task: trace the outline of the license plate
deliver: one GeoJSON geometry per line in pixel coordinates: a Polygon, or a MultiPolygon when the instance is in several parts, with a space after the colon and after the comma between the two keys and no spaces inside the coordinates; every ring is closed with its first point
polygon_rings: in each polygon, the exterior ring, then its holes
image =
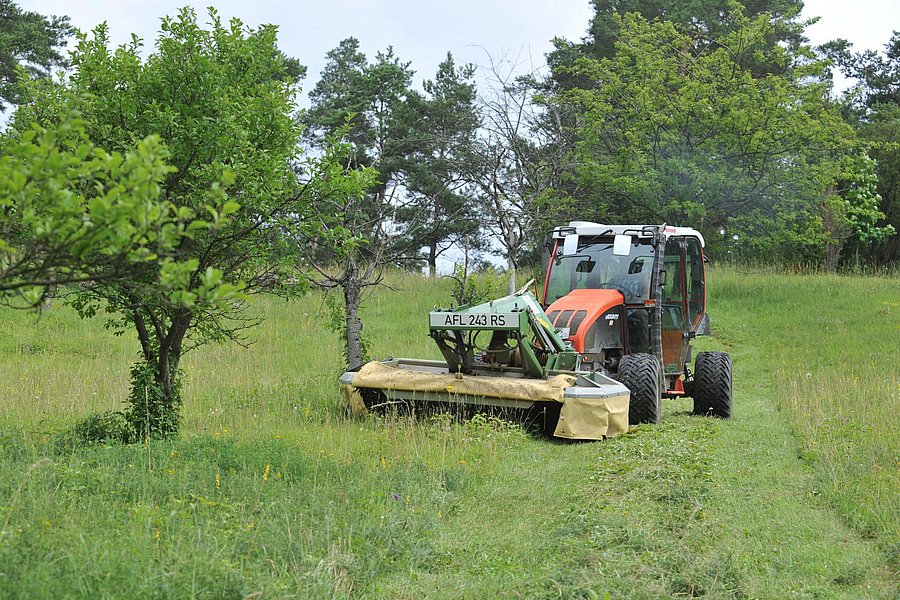
{"type": "Polygon", "coordinates": [[[464,313],[442,312],[430,312],[430,328],[435,329],[486,329],[515,330],[519,328],[520,313],[464,313]]]}

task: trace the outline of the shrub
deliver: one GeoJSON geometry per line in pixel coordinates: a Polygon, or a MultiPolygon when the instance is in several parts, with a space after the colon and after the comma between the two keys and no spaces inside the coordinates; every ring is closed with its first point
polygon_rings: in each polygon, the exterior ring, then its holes
{"type": "Polygon", "coordinates": [[[120,411],[106,410],[91,415],[79,421],[71,428],[61,433],[57,438],[55,444],[57,451],[62,452],[69,452],[77,448],[98,444],[119,444],[134,441],[133,431],[129,425],[124,414],[120,411]]]}

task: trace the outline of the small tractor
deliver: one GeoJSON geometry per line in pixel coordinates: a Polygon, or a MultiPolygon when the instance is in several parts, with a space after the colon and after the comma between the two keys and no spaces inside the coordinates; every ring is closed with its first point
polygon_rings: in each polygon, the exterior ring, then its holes
{"type": "Polygon", "coordinates": [[[351,402],[361,410],[395,402],[433,402],[522,409],[543,415],[545,429],[555,436],[576,439],[599,439],[627,431],[628,425],[659,422],[662,397],[693,396],[693,413],[730,419],[732,406],[732,367],[730,355],[720,352],[699,352],[691,370],[691,339],[710,333],[710,321],[706,311],[706,276],[703,235],[691,228],[662,225],[605,225],[587,222],[575,222],[553,230],[541,304],[527,290],[531,282],[513,295],[483,304],[430,312],[429,333],[442,353],[444,361],[401,358],[369,363],[356,372],[347,372],[340,379],[351,402]]]}

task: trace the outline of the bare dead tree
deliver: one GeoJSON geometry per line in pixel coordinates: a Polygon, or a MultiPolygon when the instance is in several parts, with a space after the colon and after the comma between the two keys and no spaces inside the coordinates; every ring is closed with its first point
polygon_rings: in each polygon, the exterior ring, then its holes
{"type": "Polygon", "coordinates": [[[510,275],[509,286],[510,294],[516,290],[516,271],[519,266],[524,244],[534,237],[552,204],[550,200],[558,194],[559,185],[569,154],[562,122],[554,107],[539,103],[536,98],[543,85],[543,69],[533,67],[524,75],[516,75],[521,69],[523,58],[505,55],[497,59],[486,53],[489,88],[479,95],[478,105],[482,128],[472,150],[476,158],[469,176],[479,190],[484,208],[482,224],[501,244],[510,275]]]}
{"type": "Polygon", "coordinates": [[[421,240],[418,223],[407,221],[402,228],[398,223],[397,212],[406,208],[411,201],[404,191],[402,180],[398,177],[387,182],[377,181],[375,170],[361,169],[355,165],[351,156],[344,165],[344,173],[358,173],[356,186],[321,186],[322,192],[316,203],[320,230],[313,236],[303,236],[300,240],[300,253],[311,274],[311,283],[327,292],[341,290],[344,308],[342,335],[344,339],[347,364],[351,371],[359,368],[367,359],[363,335],[363,325],[359,313],[365,290],[384,284],[384,274],[386,269],[401,262],[421,240]]]}

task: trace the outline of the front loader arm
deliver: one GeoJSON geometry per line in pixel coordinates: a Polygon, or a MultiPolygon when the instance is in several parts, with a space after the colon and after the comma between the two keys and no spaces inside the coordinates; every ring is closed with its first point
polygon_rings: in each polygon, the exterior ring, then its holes
{"type": "Polygon", "coordinates": [[[549,369],[573,369],[577,361],[577,354],[567,347],[530,293],[522,290],[516,294],[471,307],[464,306],[454,310],[437,310],[430,313],[430,336],[434,339],[452,372],[470,373],[475,363],[474,349],[481,350],[489,368],[502,368],[507,367],[520,370],[530,377],[545,378],[549,369]],[[478,333],[491,331],[490,342],[486,348],[479,348],[476,342],[478,333]]]}

